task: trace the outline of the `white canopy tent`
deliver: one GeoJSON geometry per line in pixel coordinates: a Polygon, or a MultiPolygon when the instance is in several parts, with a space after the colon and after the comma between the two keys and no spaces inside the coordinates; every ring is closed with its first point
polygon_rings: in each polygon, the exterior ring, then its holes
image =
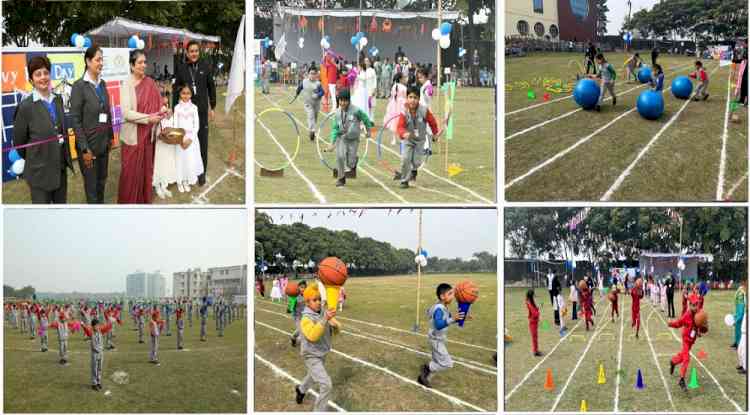
{"type": "Polygon", "coordinates": [[[132,35],[136,35],[145,42],[145,50],[149,66],[146,72],[153,73],[155,64],[159,74],[162,73],[165,65],[170,73],[174,74],[174,56],[178,50],[183,48],[189,40],[196,40],[201,42],[203,48],[217,49],[222,39],[218,36],[212,36],[194,32],[184,29],[149,24],[126,19],[119,16],[110,21],[85,33],[85,36],[91,37],[94,43],[104,47],[128,47],[128,40],[132,35]]]}

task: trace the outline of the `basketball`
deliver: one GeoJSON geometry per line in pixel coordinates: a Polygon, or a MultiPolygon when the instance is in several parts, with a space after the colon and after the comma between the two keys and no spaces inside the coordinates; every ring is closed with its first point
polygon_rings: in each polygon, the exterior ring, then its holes
{"type": "Polygon", "coordinates": [[[466,303],[471,304],[477,300],[478,296],[478,288],[471,280],[465,280],[460,282],[455,286],[454,291],[456,299],[461,303],[466,303]]]}
{"type": "Polygon", "coordinates": [[[580,291],[584,291],[587,289],[587,285],[585,280],[580,280],[578,283],[578,287],[580,291]]]}
{"type": "Polygon", "coordinates": [[[286,287],[285,292],[287,296],[295,296],[299,295],[299,287],[297,282],[289,281],[291,282],[288,282],[286,287]]]}
{"type": "Polygon", "coordinates": [[[699,310],[695,315],[694,318],[695,324],[700,328],[707,328],[708,324],[708,317],[707,313],[703,310],[699,310]]]}
{"type": "Polygon", "coordinates": [[[348,272],[345,264],[338,257],[327,257],[320,262],[318,266],[318,276],[323,283],[327,285],[342,286],[348,277],[348,272]]]}

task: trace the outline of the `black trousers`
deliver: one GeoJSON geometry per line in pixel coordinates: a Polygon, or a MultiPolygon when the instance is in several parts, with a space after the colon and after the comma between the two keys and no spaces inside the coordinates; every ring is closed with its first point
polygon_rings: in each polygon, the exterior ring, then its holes
{"type": "Polygon", "coordinates": [[[554,305],[554,297],[552,292],[551,290],[547,292],[549,292],[549,293],[551,304],[553,307],[554,305]]]}
{"type": "Polygon", "coordinates": [[[577,308],[577,302],[572,302],[572,315],[571,320],[577,320],[578,309],[577,308]]]}
{"type": "Polygon", "coordinates": [[[61,173],[60,186],[56,189],[49,191],[31,186],[29,185],[30,189],[32,204],[65,204],[67,201],[67,172],[65,168],[61,173]]]}
{"type": "Polygon", "coordinates": [[[590,72],[590,69],[593,68],[593,74],[595,75],[597,74],[596,70],[596,66],[592,60],[591,59],[587,59],[586,68],[586,72],[587,76],[590,72]]]}
{"type": "Polygon", "coordinates": [[[209,133],[208,122],[206,118],[205,125],[201,119],[201,126],[198,133],[198,138],[200,146],[200,150],[204,171],[205,172],[198,177],[199,184],[205,184],[205,179],[207,171],[208,147],[208,141],[209,133]]]}
{"type": "Polygon", "coordinates": [[[85,167],[82,155],[80,153],[78,158],[80,169],[82,173],[84,181],[84,188],[88,204],[104,204],[104,199],[105,187],[108,174],[108,170],[109,152],[102,155],[97,155],[93,161],[93,165],[90,169],[85,167]]]}
{"type": "Polygon", "coordinates": [[[668,311],[668,317],[672,317],[673,318],[675,317],[674,298],[674,293],[669,293],[668,291],[667,296],[668,308],[667,313],[668,311]]]}

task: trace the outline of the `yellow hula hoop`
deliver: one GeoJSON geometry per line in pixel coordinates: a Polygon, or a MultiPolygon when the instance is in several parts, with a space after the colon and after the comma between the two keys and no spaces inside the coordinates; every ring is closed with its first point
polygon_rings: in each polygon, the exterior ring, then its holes
{"type": "Polygon", "coordinates": [[[277,107],[273,107],[264,110],[255,116],[256,121],[260,119],[264,114],[271,112],[280,112],[285,114],[289,119],[292,123],[296,132],[297,136],[297,140],[296,147],[293,154],[286,163],[279,167],[273,169],[263,166],[255,157],[254,160],[256,165],[263,169],[270,171],[281,171],[288,167],[296,158],[298,156],[301,146],[301,137],[299,128],[293,116],[287,111],[281,108],[277,107]]]}

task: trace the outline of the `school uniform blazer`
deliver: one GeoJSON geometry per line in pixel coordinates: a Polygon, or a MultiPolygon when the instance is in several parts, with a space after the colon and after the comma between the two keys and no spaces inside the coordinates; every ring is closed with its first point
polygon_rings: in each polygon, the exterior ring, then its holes
{"type": "Polygon", "coordinates": [[[135,87],[135,80],[132,75],[124,81],[121,91],[121,106],[123,114],[124,122],[121,128],[120,135],[120,140],[128,145],[137,145],[138,124],[148,124],[149,119],[149,115],[137,111],[137,97],[135,87]]]}
{"type": "Polygon", "coordinates": [[[53,98],[56,114],[56,122],[53,124],[45,103],[41,99],[34,102],[32,94],[21,101],[16,110],[14,122],[14,146],[43,141],[62,134],[63,140],[62,146],[57,140],[17,150],[20,155],[26,162],[22,176],[32,187],[50,191],[60,188],[61,174],[65,174],[65,166],[73,170],[65,125],[62,99],[58,95],[53,98]]]}
{"type": "Polygon", "coordinates": [[[178,65],[175,71],[175,81],[172,95],[173,101],[173,107],[177,105],[179,100],[179,91],[175,90],[181,85],[186,84],[192,89],[194,78],[197,94],[193,95],[191,100],[198,108],[201,127],[208,125],[208,110],[216,107],[216,89],[211,67],[205,60],[199,59],[195,64],[184,62],[178,65]]]}
{"type": "Polygon", "coordinates": [[[104,80],[99,81],[103,90],[104,102],[101,104],[94,85],[81,78],[73,84],[70,101],[70,111],[76,138],[76,146],[80,153],[90,150],[96,156],[105,155],[110,149],[113,137],[112,118],[109,97],[104,80]],[[99,113],[107,113],[107,123],[99,123],[99,113]]]}

